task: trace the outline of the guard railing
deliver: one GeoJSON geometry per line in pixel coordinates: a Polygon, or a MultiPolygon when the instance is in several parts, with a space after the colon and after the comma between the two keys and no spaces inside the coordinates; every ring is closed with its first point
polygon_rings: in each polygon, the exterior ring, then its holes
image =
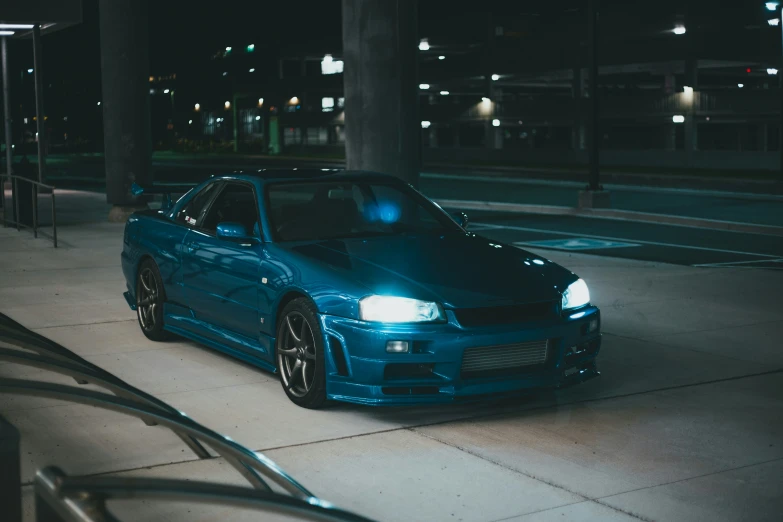
{"type": "Polygon", "coordinates": [[[69,477],[53,467],[40,470],[36,478],[37,503],[47,505],[39,509],[50,518],[38,518],[39,522],[101,521],[113,519],[102,502],[107,498],[143,497],[201,501],[273,511],[293,515],[307,520],[364,521],[368,519],[340,510],[315,496],[263,454],[255,452],[200,424],[170,405],[138,389],[60,345],[26,328],[0,313],[0,360],[46,370],[69,376],[79,384],[91,384],[111,392],[106,393],[56,383],[0,377],[0,393],[7,393],[50,398],[89,405],[137,417],[149,425],[166,427],[179,436],[200,460],[213,458],[207,447],[224,459],[244,477],[253,489],[186,481],[139,479],[113,479],[106,477],[69,477]],[[273,485],[286,494],[275,492],[273,485]]]}
{"type": "Polygon", "coordinates": [[[12,197],[14,208],[14,213],[15,219],[4,218],[5,226],[15,226],[19,231],[21,228],[32,229],[34,237],[37,238],[39,234],[46,236],[52,241],[55,248],[58,246],[57,233],[56,199],[54,186],[48,185],[26,177],[15,175],[0,176],[2,182],[3,188],[2,196],[5,200],[4,186],[5,182],[2,178],[4,177],[10,180],[12,185],[12,197]],[[38,193],[41,188],[50,190],[51,200],[52,228],[52,234],[49,236],[41,232],[38,220],[38,193]],[[32,199],[31,203],[32,207],[32,224],[21,223],[20,215],[20,200],[18,187],[20,182],[23,182],[32,184],[32,199]]]}

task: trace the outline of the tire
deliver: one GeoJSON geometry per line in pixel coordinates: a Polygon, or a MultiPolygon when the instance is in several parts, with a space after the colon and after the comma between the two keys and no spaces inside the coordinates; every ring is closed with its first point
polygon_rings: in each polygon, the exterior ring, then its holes
{"type": "Polygon", "coordinates": [[[142,331],[147,338],[154,341],[164,341],[170,338],[170,334],[164,330],[163,305],[166,299],[165,290],[159,270],[155,262],[150,259],[146,259],[140,265],[137,273],[136,290],[136,302],[137,320],[142,331]]]}
{"type": "Polygon", "coordinates": [[[292,402],[301,407],[311,409],[321,408],[326,401],[326,387],[323,333],[317,318],[317,311],[313,303],[305,297],[291,300],[283,309],[278,320],[275,356],[283,390],[292,402]]]}

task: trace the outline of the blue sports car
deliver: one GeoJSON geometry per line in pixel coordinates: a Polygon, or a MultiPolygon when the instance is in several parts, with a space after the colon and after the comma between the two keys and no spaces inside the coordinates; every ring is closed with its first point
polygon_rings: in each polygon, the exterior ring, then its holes
{"type": "Polygon", "coordinates": [[[465,214],[450,215],[402,180],[386,175],[360,172],[293,169],[215,176],[188,191],[174,204],[166,197],[161,209],[134,213],[126,222],[121,263],[127,283],[126,301],[137,314],[142,333],[152,340],[164,340],[171,332],[207,345],[280,375],[283,391],[298,406],[315,409],[331,399],[372,405],[437,402],[581,382],[598,374],[595,360],[601,345],[599,309],[591,304],[587,285],[572,272],[538,255],[470,233],[465,214]]]}

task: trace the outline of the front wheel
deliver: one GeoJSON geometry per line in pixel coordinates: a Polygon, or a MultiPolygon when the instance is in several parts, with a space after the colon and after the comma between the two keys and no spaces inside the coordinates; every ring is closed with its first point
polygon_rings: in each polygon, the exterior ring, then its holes
{"type": "Polygon", "coordinates": [[[278,321],[276,347],[276,357],[282,385],[285,392],[291,401],[304,408],[315,409],[321,407],[326,400],[323,336],[316,314],[315,306],[304,297],[292,301],[285,306],[278,321]]]}
{"type": "Polygon", "coordinates": [[[147,259],[141,263],[138,271],[136,289],[136,304],[137,318],[141,329],[145,336],[154,341],[163,341],[169,338],[168,332],[164,331],[163,306],[165,299],[165,293],[160,273],[156,264],[151,259],[147,259]]]}

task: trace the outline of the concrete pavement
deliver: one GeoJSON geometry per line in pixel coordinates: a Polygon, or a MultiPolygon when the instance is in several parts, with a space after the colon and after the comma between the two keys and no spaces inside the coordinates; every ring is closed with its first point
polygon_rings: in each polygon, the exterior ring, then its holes
{"type": "MultiPolygon", "coordinates": [[[[288,402],[275,376],[185,340],[153,344],[142,335],[121,294],[125,286],[119,267],[122,225],[105,223],[104,196],[75,193],[61,200],[71,218],[60,230],[63,249],[14,229],[0,229],[0,311],[254,450],[261,450],[318,495],[343,507],[380,520],[525,520],[778,520],[783,504],[783,357],[780,347],[783,323],[779,305],[782,271],[695,267],[547,250],[539,253],[572,269],[589,283],[594,302],[603,308],[604,345],[599,360],[603,376],[578,387],[509,400],[440,406],[375,409],[337,404],[321,411],[305,411],[288,402]]],[[[92,408],[50,400],[0,395],[0,412],[21,430],[23,480],[30,481],[36,468],[54,463],[70,474],[106,473],[190,478],[242,484],[240,477],[220,459],[197,461],[174,435],[131,418],[92,408]]],[[[123,501],[110,504],[127,520],[252,520],[249,513],[180,505],[123,501]]],[[[66,379],[38,370],[0,362],[0,375],[69,383],[66,379]]],[[[26,487],[25,520],[33,520],[31,488],[26,487]]]]}

